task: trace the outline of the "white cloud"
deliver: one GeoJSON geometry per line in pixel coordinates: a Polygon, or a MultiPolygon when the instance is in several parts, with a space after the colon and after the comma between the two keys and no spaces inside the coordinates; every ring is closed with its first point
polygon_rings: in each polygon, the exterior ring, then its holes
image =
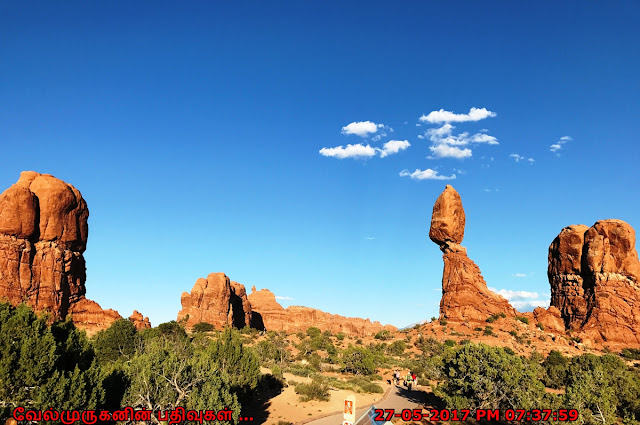
{"type": "Polygon", "coordinates": [[[353,134],[357,135],[361,137],[366,137],[371,134],[376,133],[382,124],[377,124],[370,121],[362,121],[360,122],[352,122],[346,126],[342,127],[342,134],[348,135],[353,134]]]}
{"type": "Polygon", "coordinates": [[[348,158],[365,158],[372,157],[376,155],[376,150],[369,145],[355,144],[353,145],[349,144],[345,147],[341,146],[330,148],[323,148],[319,150],[320,154],[327,157],[333,157],[341,159],[348,158]]]}
{"type": "Polygon", "coordinates": [[[441,109],[438,111],[433,111],[426,115],[422,115],[419,119],[424,122],[434,123],[451,122],[459,122],[478,121],[490,117],[495,117],[497,114],[484,108],[478,108],[472,107],[468,114],[456,114],[452,112],[441,109]]]}
{"type": "Polygon", "coordinates": [[[278,300],[294,300],[293,298],[284,296],[276,296],[274,297],[278,300]]]}
{"type": "Polygon", "coordinates": [[[383,149],[378,149],[381,158],[397,153],[402,150],[404,150],[411,146],[407,140],[402,141],[398,140],[391,140],[383,145],[383,149]]]}
{"type": "Polygon", "coordinates": [[[398,174],[401,176],[408,176],[413,179],[420,180],[442,180],[455,179],[456,175],[454,174],[450,176],[445,176],[439,175],[437,171],[431,169],[421,170],[417,169],[413,172],[409,172],[409,171],[405,169],[398,174]]]}
{"type": "Polygon", "coordinates": [[[559,141],[555,143],[550,146],[550,151],[555,153],[563,148],[563,145],[570,141],[574,139],[570,136],[562,136],[559,140],[559,141]]]}
{"type": "Polygon", "coordinates": [[[526,158],[518,154],[513,153],[508,156],[512,158],[517,162],[518,162],[526,158]]]}
{"type": "Polygon", "coordinates": [[[376,240],[376,237],[368,236],[364,239],[369,240],[376,240]]]}
{"type": "Polygon", "coordinates": [[[507,299],[511,304],[511,305],[517,309],[526,309],[524,310],[532,309],[539,306],[547,308],[551,301],[547,298],[541,299],[539,293],[527,291],[517,291],[506,289],[502,289],[498,290],[494,288],[489,287],[489,289],[507,299]]]}
{"type": "Polygon", "coordinates": [[[527,161],[530,162],[531,166],[535,161],[535,159],[531,158],[528,158],[527,161]]]}
{"type": "Polygon", "coordinates": [[[522,278],[527,276],[527,274],[523,273],[515,273],[514,272],[513,277],[522,278]]]}
{"type": "Polygon", "coordinates": [[[487,134],[478,133],[472,136],[472,141],[478,143],[482,143],[486,142],[490,145],[495,145],[499,144],[496,138],[487,134]]]}
{"type": "Polygon", "coordinates": [[[433,146],[429,147],[433,154],[430,158],[443,158],[448,157],[461,159],[471,157],[472,153],[471,149],[466,148],[462,149],[454,146],[450,146],[446,144],[440,144],[433,146]]]}

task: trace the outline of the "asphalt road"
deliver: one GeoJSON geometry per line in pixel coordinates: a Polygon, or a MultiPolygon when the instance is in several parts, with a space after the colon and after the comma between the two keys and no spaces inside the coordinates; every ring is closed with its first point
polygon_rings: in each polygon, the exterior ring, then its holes
{"type": "MultiPolygon", "coordinates": [[[[425,401],[424,392],[419,389],[411,391],[402,386],[391,388],[387,397],[382,401],[375,403],[376,408],[385,409],[394,409],[398,414],[403,409],[408,409],[421,408],[425,401]]],[[[343,413],[337,413],[326,417],[307,422],[306,425],[341,425],[343,421],[343,413]]],[[[360,418],[364,414],[368,407],[356,408],[356,418],[360,418]]],[[[357,394],[356,396],[356,407],[357,407],[357,394]]]]}

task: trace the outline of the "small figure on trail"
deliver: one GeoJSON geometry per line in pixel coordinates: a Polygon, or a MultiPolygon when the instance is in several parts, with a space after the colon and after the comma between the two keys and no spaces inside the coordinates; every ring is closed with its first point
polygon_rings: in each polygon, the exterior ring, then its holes
{"type": "Polygon", "coordinates": [[[398,369],[396,369],[395,372],[394,376],[395,380],[395,384],[398,385],[399,385],[400,375],[400,373],[398,369]]]}
{"type": "Polygon", "coordinates": [[[417,385],[417,377],[415,373],[416,372],[410,372],[412,376],[413,386],[416,387],[417,385]]]}
{"type": "Polygon", "coordinates": [[[410,371],[407,375],[405,380],[407,389],[410,391],[411,391],[413,382],[413,372],[410,371]]]}

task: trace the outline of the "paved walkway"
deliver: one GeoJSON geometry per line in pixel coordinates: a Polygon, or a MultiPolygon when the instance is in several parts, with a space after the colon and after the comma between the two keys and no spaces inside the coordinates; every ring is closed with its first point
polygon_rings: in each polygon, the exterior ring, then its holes
{"type": "MultiPolygon", "coordinates": [[[[376,408],[385,409],[395,409],[398,414],[403,409],[408,409],[421,408],[425,401],[424,394],[420,389],[409,391],[404,387],[400,386],[398,387],[391,387],[389,392],[383,400],[375,403],[376,408]]],[[[343,421],[343,413],[339,412],[322,418],[307,422],[306,425],[341,425],[343,421]]],[[[368,407],[361,407],[356,409],[356,419],[363,415],[368,408],[368,407]]],[[[356,395],[356,407],[357,405],[357,393],[356,395]]]]}

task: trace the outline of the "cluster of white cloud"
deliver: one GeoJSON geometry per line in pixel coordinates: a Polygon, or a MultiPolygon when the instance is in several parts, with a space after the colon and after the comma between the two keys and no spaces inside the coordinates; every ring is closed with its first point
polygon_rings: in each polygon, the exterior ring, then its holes
{"type": "Polygon", "coordinates": [[[405,169],[398,174],[403,177],[407,176],[412,179],[419,180],[444,180],[455,179],[456,175],[447,176],[439,175],[438,171],[430,169],[423,170],[417,169],[413,172],[409,172],[409,170],[405,169]]]}
{"type": "Polygon", "coordinates": [[[468,114],[457,114],[442,109],[438,111],[433,111],[427,115],[420,117],[421,122],[436,123],[446,122],[440,127],[427,129],[424,134],[417,136],[421,139],[427,138],[433,143],[429,148],[431,152],[429,159],[446,158],[451,158],[464,159],[472,156],[472,152],[471,148],[462,146],[485,143],[491,145],[495,145],[499,144],[497,138],[486,133],[486,128],[475,134],[465,132],[455,135],[453,133],[454,126],[448,122],[458,122],[477,121],[489,117],[497,116],[495,112],[489,111],[485,108],[472,108],[468,114]]]}
{"type": "Polygon", "coordinates": [[[369,145],[357,144],[349,144],[345,147],[341,146],[330,148],[323,148],[319,150],[320,154],[327,157],[333,157],[341,159],[348,158],[369,158],[378,155],[382,158],[395,154],[410,147],[412,145],[406,140],[392,140],[384,144],[382,148],[375,148],[369,145]]]}
{"type": "Polygon", "coordinates": [[[445,111],[443,108],[438,111],[433,111],[426,115],[422,115],[419,121],[431,123],[440,123],[478,121],[490,117],[495,117],[496,113],[488,110],[485,108],[478,108],[472,107],[468,114],[456,114],[450,111],[445,111]]]}
{"type": "Polygon", "coordinates": [[[568,142],[573,140],[573,138],[569,136],[564,136],[559,139],[559,141],[554,144],[553,143],[550,147],[550,151],[555,153],[563,148],[563,145],[567,143],[568,142]]]}
{"type": "Polygon", "coordinates": [[[502,289],[498,290],[494,288],[489,287],[489,289],[507,299],[514,308],[521,310],[531,310],[536,307],[542,307],[547,308],[550,302],[550,298],[541,299],[539,292],[521,291],[517,291],[506,289],[502,289]]]}
{"type": "Polygon", "coordinates": [[[352,122],[346,126],[342,127],[342,134],[348,135],[353,134],[362,137],[366,137],[378,131],[378,124],[374,123],[370,121],[362,121],[360,122],[352,122]]]}
{"type": "Polygon", "coordinates": [[[519,162],[526,159],[526,161],[530,163],[532,166],[535,161],[536,160],[531,157],[527,158],[518,154],[513,153],[508,156],[515,160],[515,162],[519,162]]]}

